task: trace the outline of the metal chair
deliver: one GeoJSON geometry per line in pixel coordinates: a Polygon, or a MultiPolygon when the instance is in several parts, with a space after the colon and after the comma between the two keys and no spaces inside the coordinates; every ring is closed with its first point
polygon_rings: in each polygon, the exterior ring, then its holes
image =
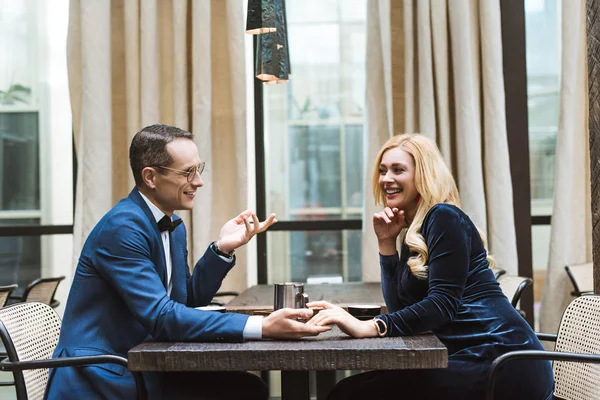
{"type": "Polygon", "coordinates": [[[587,264],[572,265],[568,265],[564,267],[570,280],[574,288],[574,289],[570,294],[576,297],[583,295],[592,294],[594,293],[593,286],[593,263],[585,263],[587,264]]]}
{"type": "Polygon", "coordinates": [[[11,284],[13,285],[1,286],[0,287],[0,308],[4,307],[6,304],[8,300],[10,295],[18,286],[17,284],[11,284]]]}
{"type": "Polygon", "coordinates": [[[554,360],[553,369],[555,380],[555,387],[554,394],[555,398],[567,400],[600,400],[600,366],[594,364],[600,364],[600,308],[600,296],[596,295],[580,296],[573,300],[563,314],[557,335],[537,333],[539,340],[552,341],[556,342],[554,351],[544,351],[526,350],[509,352],[497,358],[492,364],[488,372],[487,391],[486,396],[487,400],[493,400],[493,394],[496,371],[506,362],[516,359],[537,359],[554,360]]]}
{"type": "MultiPolygon", "coordinates": [[[[75,357],[70,357],[51,359],[52,354],[58,342],[61,324],[61,320],[55,311],[48,305],[38,302],[25,302],[16,304],[0,309],[0,337],[8,353],[8,360],[0,361],[0,371],[13,371],[17,400],[36,400],[42,398],[48,381],[48,368],[59,368],[63,367],[113,363],[127,367],[128,362],[126,358],[114,355],[102,355],[75,357]]],[[[142,375],[138,372],[132,372],[137,388],[137,400],[146,399],[146,393],[142,375]]]]}
{"type": "Polygon", "coordinates": [[[531,278],[526,277],[503,274],[498,280],[498,281],[503,292],[509,300],[513,307],[517,308],[520,299],[522,295],[524,290],[533,282],[531,278]]]}
{"type": "MultiPolygon", "coordinates": [[[[0,308],[3,308],[6,304],[10,295],[18,286],[17,284],[11,284],[13,285],[0,286],[0,308]]],[[[8,356],[3,346],[0,350],[0,360],[4,359],[8,356]]],[[[13,386],[15,382],[11,381],[0,382],[0,387],[7,386],[13,386]]]]}
{"type": "Polygon", "coordinates": [[[30,283],[28,285],[21,296],[11,296],[9,297],[13,304],[17,302],[41,302],[50,305],[53,309],[59,306],[60,302],[54,298],[57,288],[60,282],[65,279],[65,276],[58,276],[60,277],[41,278],[37,279],[30,283]]]}

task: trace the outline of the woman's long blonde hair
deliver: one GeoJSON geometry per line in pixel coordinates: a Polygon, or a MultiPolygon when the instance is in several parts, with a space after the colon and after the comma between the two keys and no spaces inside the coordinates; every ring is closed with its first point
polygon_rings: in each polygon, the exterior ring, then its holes
{"type": "MultiPolygon", "coordinates": [[[[428,279],[428,249],[424,238],[420,233],[424,218],[430,209],[438,203],[444,203],[454,205],[460,208],[460,200],[455,181],[436,144],[429,138],[421,134],[400,134],[389,139],[380,150],[377,156],[372,181],[375,204],[386,206],[385,196],[379,184],[380,166],[384,152],[394,148],[399,147],[411,155],[415,165],[414,181],[416,189],[420,196],[417,206],[417,212],[406,233],[405,241],[411,252],[417,254],[410,257],[407,263],[413,274],[420,279],[428,279]]],[[[491,268],[495,264],[492,256],[488,253],[487,258],[491,268]]],[[[485,247],[486,245],[485,235],[477,228],[485,247]]]]}

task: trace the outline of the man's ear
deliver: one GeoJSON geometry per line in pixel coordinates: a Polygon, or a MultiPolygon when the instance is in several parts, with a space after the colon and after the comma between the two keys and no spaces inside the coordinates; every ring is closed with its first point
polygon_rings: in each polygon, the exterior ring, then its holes
{"type": "Polygon", "coordinates": [[[155,189],[156,187],[156,181],[155,183],[157,173],[153,168],[149,167],[145,167],[142,171],[141,173],[143,182],[151,189],[155,189]]]}

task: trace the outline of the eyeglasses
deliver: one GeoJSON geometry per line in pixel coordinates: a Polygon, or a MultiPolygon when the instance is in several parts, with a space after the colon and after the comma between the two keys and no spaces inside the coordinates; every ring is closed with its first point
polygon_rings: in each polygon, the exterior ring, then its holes
{"type": "Polygon", "coordinates": [[[186,171],[184,170],[180,170],[162,166],[155,166],[155,168],[158,168],[168,170],[173,172],[179,175],[186,176],[188,182],[192,182],[192,181],[196,175],[196,174],[201,175],[205,167],[205,163],[206,162],[202,161],[197,165],[190,168],[190,169],[186,171]]]}

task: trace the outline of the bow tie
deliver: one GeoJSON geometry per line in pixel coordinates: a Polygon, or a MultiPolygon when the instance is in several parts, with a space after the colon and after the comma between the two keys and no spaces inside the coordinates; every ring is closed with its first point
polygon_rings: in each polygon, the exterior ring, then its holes
{"type": "Polygon", "coordinates": [[[175,221],[171,221],[170,217],[166,215],[158,221],[158,225],[160,232],[162,232],[168,230],[171,232],[180,224],[184,221],[181,219],[179,219],[175,221]]]}

